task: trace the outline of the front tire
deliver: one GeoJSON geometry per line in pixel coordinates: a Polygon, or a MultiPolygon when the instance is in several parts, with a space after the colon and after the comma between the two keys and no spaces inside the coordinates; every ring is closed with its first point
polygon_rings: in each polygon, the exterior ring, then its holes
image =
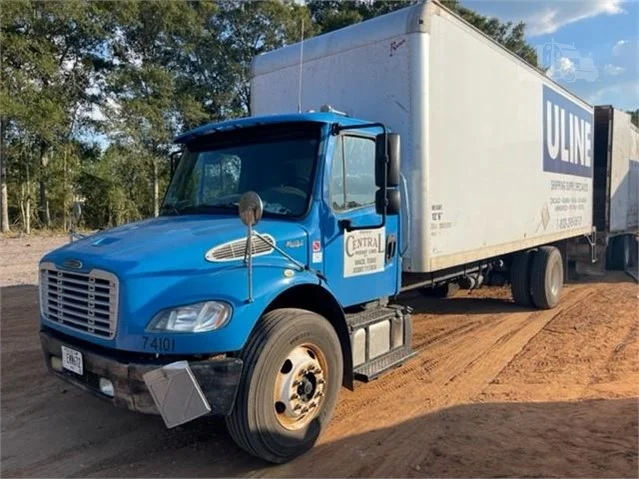
{"type": "Polygon", "coordinates": [[[328,424],[335,408],[343,374],[343,361],[339,339],[332,325],[320,315],[302,309],[280,309],[264,314],[239,356],[245,363],[235,405],[226,421],[229,432],[237,444],[252,455],[274,463],[284,463],[308,451],[328,424]]]}

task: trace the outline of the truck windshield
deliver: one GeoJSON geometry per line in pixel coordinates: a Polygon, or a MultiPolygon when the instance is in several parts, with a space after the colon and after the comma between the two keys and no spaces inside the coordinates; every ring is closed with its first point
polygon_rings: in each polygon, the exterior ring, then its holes
{"type": "Polygon", "coordinates": [[[164,215],[179,214],[236,212],[240,197],[247,191],[256,191],[263,200],[265,215],[300,217],[306,213],[312,191],[314,168],[318,152],[319,125],[298,125],[267,126],[246,128],[230,132],[214,133],[205,140],[200,139],[188,144],[166,194],[162,210],[164,215]]]}

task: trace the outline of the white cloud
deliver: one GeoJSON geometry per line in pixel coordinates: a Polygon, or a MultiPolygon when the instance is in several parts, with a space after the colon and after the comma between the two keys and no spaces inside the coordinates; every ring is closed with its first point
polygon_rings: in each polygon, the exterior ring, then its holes
{"type": "Polygon", "coordinates": [[[555,79],[564,78],[575,72],[575,65],[573,61],[566,57],[561,57],[552,65],[550,67],[547,73],[548,77],[555,79]]]}
{"type": "Polygon", "coordinates": [[[513,7],[507,15],[508,20],[518,21],[523,20],[527,25],[527,33],[531,36],[536,36],[553,33],[566,25],[601,15],[614,15],[626,12],[622,7],[623,0],[586,0],[580,1],[538,0],[540,1],[513,2],[509,5],[516,6],[516,11],[513,7]]]}
{"type": "Polygon", "coordinates": [[[615,56],[620,56],[622,51],[623,47],[629,43],[629,41],[625,40],[619,40],[612,48],[612,54],[615,56]]]}
{"type": "Polygon", "coordinates": [[[590,104],[595,105],[611,104],[618,108],[626,110],[631,109],[635,109],[639,98],[639,82],[625,82],[606,86],[598,90],[587,96],[587,100],[590,104]]]}
{"type": "Polygon", "coordinates": [[[604,71],[607,75],[614,76],[618,75],[624,72],[625,72],[625,68],[615,65],[610,64],[606,64],[604,67],[604,71]]]}

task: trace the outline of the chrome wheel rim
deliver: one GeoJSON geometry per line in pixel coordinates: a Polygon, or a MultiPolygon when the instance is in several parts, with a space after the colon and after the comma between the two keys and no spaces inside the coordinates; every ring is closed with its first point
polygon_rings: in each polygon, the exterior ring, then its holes
{"type": "Polygon", "coordinates": [[[315,345],[307,343],[295,347],[288,355],[281,365],[276,377],[274,392],[274,408],[276,417],[281,426],[290,430],[295,430],[303,427],[310,423],[317,415],[321,409],[325,396],[327,376],[326,358],[320,349],[315,345]]]}
{"type": "Polygon", "coordinates": [[[553,296],[557,295],[562,282],[562,275],[559,263],[555,263],[552,268],[551,273],[551,292],[553,296]]]}

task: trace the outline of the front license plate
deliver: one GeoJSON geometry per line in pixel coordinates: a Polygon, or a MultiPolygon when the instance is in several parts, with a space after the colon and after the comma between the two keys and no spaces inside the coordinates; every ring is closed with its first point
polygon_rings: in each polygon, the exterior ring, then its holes
{"type": "Polygon", "coordinates": [[[83,358],[80,352],[70,348],[61,345],[62,357],[62,364],[63,368],[73,372],[82,376],[83,372],[83,358]]]}

